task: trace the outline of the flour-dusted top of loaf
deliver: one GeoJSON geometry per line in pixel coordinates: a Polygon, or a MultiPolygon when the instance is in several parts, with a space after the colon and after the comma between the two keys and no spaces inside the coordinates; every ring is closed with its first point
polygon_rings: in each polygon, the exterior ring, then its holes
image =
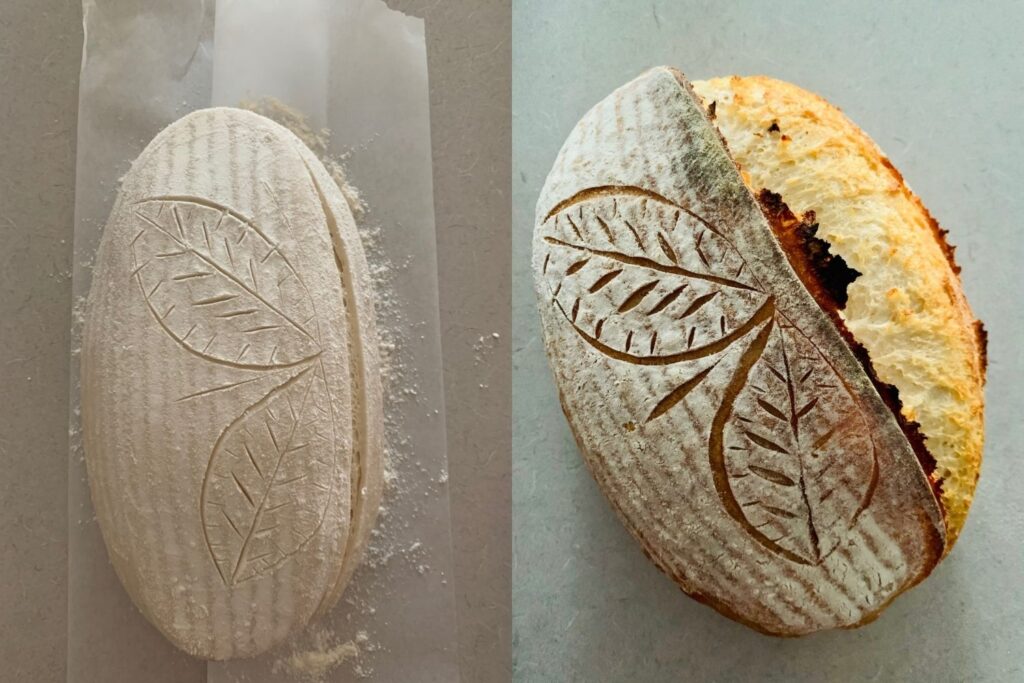
{"type": "Polygon", "coordinates": [[[533,265],[546,345],[567,417],[593,475],[624,522],[656,564],[689,593],[731,617],[766,632],[793,635],[868,622],[898,594],[924,577],[939,559],[945,542],[941,513],[905,436],[839,333],[797,278],[719,136],[681,73],[660,67],[641,75],[592,108],[571,131],[547,179],[537,205],[533,265]]]}
{"type": "Polygon", "coordinates": [[[87,307],[82,363],[83,426],[89,479],[98,521],[114,567],[136,605],[172,642],[193,655],[215,659],[254,655],[278,643],[334,603],[358,560],[379,505],[382,462],[382,419],[376,332],[366,262],[348,205],[320,162],[292,133],[267,119],[241,110],[219,108],[195,112],[170,125],[149,144],[126,175],[101,241],[87,307]]]}

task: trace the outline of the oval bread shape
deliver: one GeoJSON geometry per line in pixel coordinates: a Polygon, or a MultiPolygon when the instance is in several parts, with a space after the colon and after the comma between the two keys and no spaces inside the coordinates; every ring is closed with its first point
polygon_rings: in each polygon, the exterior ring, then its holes
{"type": "Polygon", "coordinates": [[[367,265],[349,207],[320,161],[288,130],[251,112],[221,108],[194,112],[164,129],[146,148],[126,175],[101,241],[88,300],[82,350],[82,414],[87,468],[96,516],[114,568],[137,607],[172,643],[194,656],[213,659],[253,656],[279,643],[335,603],[359,561],[379,508],[383,469],[383,421],[377,338],[367,265]]]}
{"type": "Polygon", "coordinates": [[[592,108],[570,133],[547,179],[537,206],[533,259],[545,344],[570,426],[595,479],[648,556],[687,593],[732,618],[769,634],[794,635],[869,622],[897,595],[926,576],[942,554],[946,536],[941,511],[907,439],[842,337],[796,276],[717,133],[681,73],[661,67],[645,73],[592,108]]]}

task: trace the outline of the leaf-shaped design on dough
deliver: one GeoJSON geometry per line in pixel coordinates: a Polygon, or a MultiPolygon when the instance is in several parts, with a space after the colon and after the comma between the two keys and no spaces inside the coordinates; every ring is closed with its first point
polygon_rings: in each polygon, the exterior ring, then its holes
{"type": "Polygon", "coordinates": [[[330,401],[321,363],[314,362],[245,411],[223,433],[214,447],[203,484],[200,506],[204,531],[209,551],[225,584],[232,585],[255,577],[275,567],[300,550],[317,532],[323,520],[331,495],[329,483],[336,479],[335,442],[330,401]]]}
{"type": "Polygon", "coordinates": [[[556,206],[544,221],[542,276],[554,304],[593,348],[621,360],[643,364],[667,364],[716,353],[752,330],[760,322],[752,320],[769,299],[751,276],[741,255],[716,228],[682,207],[657,194],[635,187],[609,187],[586,190],[556,206]]]}
{"type": "Polygon", "coordinates": [[[794,562],[811,565],[820,564],[837,546],[869,503],[877,483],[878,467],[868,422],[849,389],[809,339],[777,313],[757,334],[745,350],[712,425],[709,450],[715,486],[727,511],[755,538],[768,548],[794,562]]]}
{"type": "Polygon", "coordinates": [[[137,231],[131,243],[133,275],[154,318],[169,335],[192,352],[213,361],[249,368],[290,366],[313,357],[321,351],[313,302],[301,278],[273,241],[251,221],[227,207],[197,198],[158,197],[141,201],[131,207],[131,216],[137,231]]]}

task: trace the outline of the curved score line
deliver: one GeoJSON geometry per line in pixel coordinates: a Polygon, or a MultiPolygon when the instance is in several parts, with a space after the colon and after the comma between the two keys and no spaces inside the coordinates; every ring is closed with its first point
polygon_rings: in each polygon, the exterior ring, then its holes
{"type": "MultiPolygon", "coordinates": [[[[217,357],[204,353],[184,342],[182,338],[173,331],[160,316],[147,296],[142,282],[140,273],[136,272],[133,277],[137,283],[145,305],[157,323],[171,339],[188,352],[202,359],[221,365],[243,370],[273,370],[293,368],[320,356],[322,349],[308,356],[286,364],[246,364],[217,357]]],[[[137,262],[137,258],[132,247],[133,267],[137,262]]]]}
{"type": "MultiPolygon", "coordinates": [[[[866,421],[868,421],[867,414],[863,408],[859,394],[846,380],[843,375],[824,351],[816,344],[785,314],[779,311],[778,316],[788,324],[789,328],[802,336],[819,354],[823,361],[831,370],[834,376],[838,378],[844,389],[866,421]]],[[[870,505],[878,485],[880,476],[880,466],[878,460],[878,450],[873,438],[868,434],[872,449],[872,476],[867,490],[853,518],[851,528],[858,518],[870,505]]],[[[857,365],[859,369],[863,370],[858,361],[857,365]]],[[[847,346],[844,339],[842,345],[847,346]]],[[[891,414],[891,410],[886,412],[891,414]]]]}
{"type": "Polygon", "coordinates": [[[771,319],[775,310],[773,297],[769,297],[746,323],[738,327],[731,333],[703,347],[663,356],[634,356],[610,347],[577,327],[559,302],[555,300],[555,304],[574,329],[587,343],[600,352],[617,360],[644,366],[660,366],[669,365],[684,361],[697,359],[713,355],[725,349],[735,341],[741,338],[766,321],[771,319]]]}
{"type": "Polygon", "coordinates": [[[627,264],[685,277],[707,281],[729,287],[749,291],[760,291],[748,285],[726,278],[709,274],[703,274],[676,266],[667,266],[646,257],[633,256],[619,252],[594,249],[583,245],[578,245],[549,236],[542,238],[549,244],[575,250],[627,264]]]}
{"type": "MultiPolygon", "coordinates": [[[[585,201],[614,195],[647,198],[670,206],[692,217],[722,239],[738,254],[743,261],[743,265],[747,266],[746,261],[740,253],[733,241],[714,225],[697,213],[653,191],[634,186],[624,185],[604,185],[582,190],[568,198],[557,203],[545,216],[545,222],[560,212],[585,201]]],[[[763,289],[763,284],[755,274],[751,274],[755,283],[763,289]]]]}
{"type": "Polygon", "coordinates": [[[747,520],[731,489],[725,464],[724,437],[724,427],[740,391],[745,384],[751,370],[763,353],[775,324],[774,319],[770,319],[742,355],[739,366],[724,393],[723,401],[713,419],[709,440],[709,458],[714,486],[726,512],[750,535],[765,547],[790,561],[812,567],[814,563],[774,542],[747,520]]]}
{"type": "MultiPolygon", "coordinates": [[[[367,437],[370,432],[370,406],[367,400],[366,374],[366,356],[364,349],[365,322],[361,325],[359,315],[359,303],[349,259],[351,246],[347,244],[323,188],[309,164],[304,162],[311,182],[324,214],[340,275],[346,317],[345,321],[350,353],[350,377],[354,386],[352,401],[358,406],[351,411],[351,427],[353,431],[352,466],[355,472],[350,472],[350,524],[349,535],[343,551],[342,560],[330,590],[325,593],[316,609],[317,613],[336,600],[350,578],[358,558],[352,554],[361,551],[358,547],[354,548],[362,534],[361,526],[367,518],[365,513],[366,500],[363,494],[367,473],[362,461],[366,459],[370,444],[367,437]],[[355,501],[351,502],[351,491],[355,491],[355,501]],[[354,487],[351,480],[354,476],[355,480],[354,487]]],[[[336,430],[333,402],[330,403],[332,430],[336,430]]],[[[325,390],[330,393],[325,374],[325,390]]]]}
{"type": "Polygon", "coordinates": [[[853,522],[856,523],[860,516],[869,506],[879,483],[880,471],[877,448],[869,433],[869,439],[872,445],[872,473],[869,485],[859,506],[853,517],[853,522]]]}
{"type": "MultiPolygon", "coordinates": [[[[136,211],[135,215],[145,221],[160,233],[213,268],[272,311],[291,325],[299,332],[315,342],[319,345],[319,341],[315,338],[300,324],[286,314],[257,291],[245,283],[237,276],[216,261],[212,255],[207,256],[194,247],[187,241],[180,239],[167,231],[152,218],[136,211]]],[[[273,245],[270,253],[277,252],[287,266],[301,283],[301,278],[284,255],[279,251],[277,245],[273,245]]],[[[138,270],[134,274],[139,277],[138,270]]],[[[132,247],[134,254],[134,243],[132,247]]]]}
{"type": "Polygon", "coordinates": [[[209,536],[205,502],[208,496],[211,475],[213,468],[213,455],[219,449],[234,425],[241,423],[260,410],[262,410],[279,391],[286,390],[299,381],[312,370],[312,362],[306,367],[279,385],[274,387],[255,403],[245,408],[241,414],[227,425],[221,432],[214,444],[204,475],[200,490],[199,510],[201,524],[209,555],[225,585],[229,586],[234,585],[234,577],[229,578],[221,567],[209,536]]]}
{"type": "Polygon", "coordinates": [[[271,247],[277,246],[251,219],[231,208],[201,197],[189,195],[159,195],[146,198],[133,203],[133,207],[152,202],[163,201],[195,204],[219,212],[225,213],[229,216],[245,224],[250,228],[271,247]]]}
{"type": "Polygon", "coordinates": [[[714,226],[698,214],[687,208],[655,192],[634,186],[622,185],[605,185],[585,189],[580,191],[568,198],[557,203],[545,216],[546,221],[556,214],[574,205],[588,200],[612,195],[648,198],[665,204],[680,210],[697,220],[709,229],[717,234],[722,235],[714,226]]]}

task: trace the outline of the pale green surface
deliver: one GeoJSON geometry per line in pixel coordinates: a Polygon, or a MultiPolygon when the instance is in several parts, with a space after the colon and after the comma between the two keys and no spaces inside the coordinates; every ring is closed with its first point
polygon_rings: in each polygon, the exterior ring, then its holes
{"type": "Polygon", "coordinates": [[[1018,44],[1024,22],[1024,6],[1007,2],[939,11],[939,3],[844,3],[794,2],[604,2],[515,0],[513,24],[513,281],[514,531],[513,608],[516,681],[800,681],[837,680],[1024,681],[1024,525],[1021,399],[1022,355],[1016,335],[1024,331],[1018,266],[1024,255],[1018,227],[1023,206],[1019,188],[1024,145],[1019,132],[1023,64],[1018,44]],[[858,630],[784,641],[761,636],[688,599],[649,563],[612,513],[583,464],[560,410],[542,348],[530,274],[529,251],[535,200],[557,152],[572,126],[588,108],[645,68],[659,64],[676,65],[693,78],[759,72],[792,81],[837,103],[883,147],[958,245],[967,294],[991,333],[986,460],[976,503],[957,549],[927,582],[901,598],[876,623],[858,630]]]}

